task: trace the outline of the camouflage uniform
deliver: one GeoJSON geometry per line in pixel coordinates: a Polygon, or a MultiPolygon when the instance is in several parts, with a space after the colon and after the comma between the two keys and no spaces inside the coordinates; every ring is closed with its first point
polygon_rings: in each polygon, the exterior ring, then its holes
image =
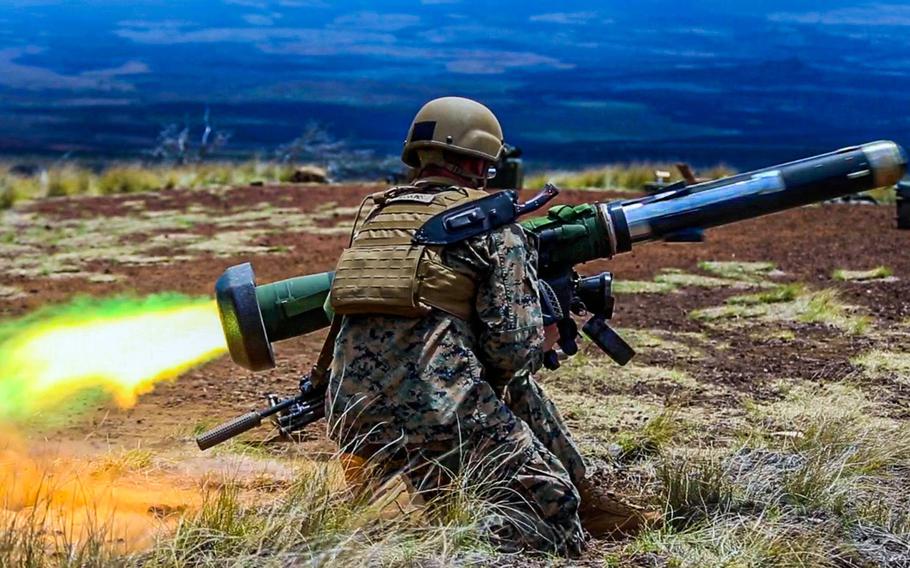
{"type": "Polygon", "coordinates": [[[344,450],[379,464],[387,473],[404,470],[415,488],[429,491],[467,469],[494,481],[484,498],[508,506],[508,515],[492,513],[484,520],[490,535],[504,549],[526,548],[573,555],[583,548],[584,534],[578,516],[579,496],[574,483],[584,475],[584,465],[554,406],[530,376],[542,364],[542,328],[535,255],[522,228],[511,225],[444,249],[443,263],[470,276],[477,283],[476,316],[469,322],[435,309],[423,318],[366,315],[344,316],[336,343],[327,401],[330,434],[344,450]]]}

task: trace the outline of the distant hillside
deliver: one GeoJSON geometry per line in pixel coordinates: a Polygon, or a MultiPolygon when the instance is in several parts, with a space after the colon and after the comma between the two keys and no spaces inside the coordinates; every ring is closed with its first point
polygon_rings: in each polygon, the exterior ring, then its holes
{"type": "Polygon", "coordinates": [[[681,159],[705,166],[724,161],[742,170],[884,137],[910,143],[906,96],[910,88],[910,59],[899,55],[908,52],[910,11],[902,4],[816,0],[676,3],[656,0],[629,3],[568,0],[550,8],[511,0],[484,4],[481,12],[458,0],[392,0],[381,3],[272,0],[196,0],[176,5],[140,0],[126,4],[112,0],[82,2],[13,0],[0,7],[0,153],[10,155],[74,156],[135,159],[155,148],[161,132],[189,127],[200,137],[207,108],[211,127],[225,135],[218,157],[268,156],[315,121],[354,148],[373,150],[378,156],[397,155],[413,112],[427,99],[448,94],[468,95],[489,104],[500,116],[510,142],[526,148],[526,158],[543,166],[596,164],[618,161],[681,159]]]}

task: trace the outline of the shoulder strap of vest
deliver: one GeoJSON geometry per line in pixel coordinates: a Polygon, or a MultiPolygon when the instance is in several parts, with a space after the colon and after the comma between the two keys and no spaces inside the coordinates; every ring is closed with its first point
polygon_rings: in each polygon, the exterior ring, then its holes
{"type": "Polygon", "coordinates": [[[310,379],[313,384],[318,387],[325,387],[328,382],[329,368],[332,362],[334,345],[341,328],[341,316],[335,315],[332,320],[330,328],[321,348],[317,360],[310,373],[310,379]]]}
{"type": "Polygon", "coordinates": [[[414,244],[435,245],[445,245],[463,241],[472,237],[488,233],[496,229],[515,222],[520,216],[539,209],[555,197],[559,191],[554,185],[547,184],[542,191],[526,203],[519,203],[517,191],[512,190],[500,191],[477,200],[471,201],[446,210],[432,217],[416,232],[413,240],[414,244]]]}

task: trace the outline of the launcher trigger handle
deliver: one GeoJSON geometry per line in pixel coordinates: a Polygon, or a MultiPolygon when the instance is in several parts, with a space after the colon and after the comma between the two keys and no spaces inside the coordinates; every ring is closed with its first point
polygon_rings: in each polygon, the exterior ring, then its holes
{"type": "Polygon", "coordinates": [[[541,208],[558,195],[560,191],[558,187],[548,182],[540,192],[528,201],[516,205],[516,218],[528,213],[533,212],[541,208]]]}

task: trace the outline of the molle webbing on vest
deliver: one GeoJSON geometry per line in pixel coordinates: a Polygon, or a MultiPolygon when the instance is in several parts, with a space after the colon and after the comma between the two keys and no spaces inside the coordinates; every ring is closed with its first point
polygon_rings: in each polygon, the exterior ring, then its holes
{"type": "Polygon", "coordinates": [[[337,314],[385,314],[409,317],[423,317],[432,307],[468,320],[472,315],[476,285],[471,278],[445,265],[441,258],[442,246],[413,245],[414,234],[429,218],[451,207],[487,196],[485,191],[451,188],[442,191],[405,185],[368,197],[375,205],[363,221],[355,225],[351,246],[341,254],[331,292],[331,305],[337,314]]]}

